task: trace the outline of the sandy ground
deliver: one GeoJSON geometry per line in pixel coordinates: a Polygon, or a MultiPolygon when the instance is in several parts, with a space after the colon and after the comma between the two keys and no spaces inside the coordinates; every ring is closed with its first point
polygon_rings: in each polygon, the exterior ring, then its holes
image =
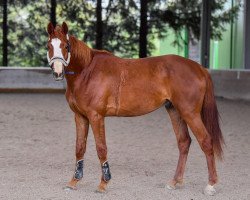
{"type": "Polygon", "coordinates": [[[225,152],[225,161],[217,164],[220,181],[217,187],[218,194],[214,197],[207,197],[203,195],[202,191],[207,182],[207,171],[205,158],[194,138],[190,151],[185,176],[185,188],[169,192],[165,187],[166,182],[173,176],[178,158],[178,151],[175,139],[168,115],[163,108],[145,116],[130,118],[106,118],[106,130],[109,160],[113,177],[107,193],[103,194],[95,193],[101,173],[96,153],[92,132],[89,135],[85,159],[84,180],[79,183],[77,191],[66,191],[62,189],[72,176],[74,168],[75,130],[73,115],[69,109],[63,94],[0,94],[0,199],[44,200],[55,199],[116,199],[178,199],[182,200],[209,199],[233,199],[237,200],[250,199],[250,103],[218,99],[218,106],[221,113],[223,130],[227,145],[225,152]]]}

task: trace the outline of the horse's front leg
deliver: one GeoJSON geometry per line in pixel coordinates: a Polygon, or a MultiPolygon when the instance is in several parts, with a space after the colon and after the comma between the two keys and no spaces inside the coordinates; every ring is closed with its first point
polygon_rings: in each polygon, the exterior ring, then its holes
{"type": "Polygon", "coordinates": [[[97,191],[100,192],[105,192],[108,183],[111,178],[111,175],[108,162],[107,159],[107,148],[105,135],[104,118],[104,117],[96,113],[93,114],[92,113],[90,119],[89,117],[90,122],[93,132],[96,144],[96,148],[98,157],[100,161],[102,172],[101,181],[98,187],[97,191]]]}
{"type": "Polygon", "coordinates": [[[85,117],[81,115],[76,113],[75,115],[76,131],[76,165],[74,174],[71,180],[68,184],[67,188],[74,189],[76,189],[76,185],[78,181],[82,179],[83,175],[83,157],[86,150],[86,145],[89,127],[89,120],[85,117]]]}

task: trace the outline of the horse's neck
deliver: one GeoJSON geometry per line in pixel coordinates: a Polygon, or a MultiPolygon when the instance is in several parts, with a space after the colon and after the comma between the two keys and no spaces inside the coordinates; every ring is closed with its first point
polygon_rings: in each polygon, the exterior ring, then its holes
{"type": "Polygon", "coordinates": [[[69,89],[72,90],[73,90],[74,86],[74,83],[77,77],[81,74],[82,70],[90,65],[91,62],[93,58],[93,50],[90,48],[83,42],[79,40],[72,36],[70,36],[71,53],[71,57],[69,66],[67,67],[68,75],[66,75],[67,84],[69,89]]]}

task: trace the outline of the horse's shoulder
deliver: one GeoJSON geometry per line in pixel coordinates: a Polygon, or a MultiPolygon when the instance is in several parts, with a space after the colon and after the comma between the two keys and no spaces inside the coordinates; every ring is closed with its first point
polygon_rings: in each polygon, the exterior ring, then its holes
{"type": "Polygon", "coordinates": [[[99,69],[102,69],[104,66],[104,62],[101,62],[107,58],[110,58],[110,56],[114,57],[115,56],[111,53],[105,50],[99,50],[93,49],[92,52],[93,57],[91,63],[86,67],[85,68],[83,72],[83,80],[87,82],[88,82],[92,75],[98,73],[98,74],[103,72],[104,71],[99,69]]]}

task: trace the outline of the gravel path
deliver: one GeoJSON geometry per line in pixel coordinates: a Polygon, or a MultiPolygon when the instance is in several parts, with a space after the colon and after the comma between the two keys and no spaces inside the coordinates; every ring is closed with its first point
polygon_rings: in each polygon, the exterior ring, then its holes
{"type": "Polygon", "coordinates": [[[185,177],[185,188],[178,190],[170,191],[165,188],[165,184],[174,174],[178,156],[178,151],[174,134],[168,116],[163,108],[145,116],[130,118],[106,118],[106,130],[109,161],[113,178],[109,186],[108,192],[104,194],[95,193],[101,173],[96,153],[92,131],[89,135],[87,149],[85,156],[84,180],[79,183],[77,191],[66,191],[62,189],[70,179],[74,171],[75,130],[73,114],[69,109],[64,96],[60,94],[0,94],[0,199],[44,200],[55,199],[106,199],[110,200],[129,199],[161,199],[174,200],[227,199],[239,200],[250,199],[250,103],[218,99],[218,105],[222,120],[222,127],[227,145],[224,162],[219,162],[217,166],[220,181],[217,187],[218,194],[214,197],[207,197],[203,195],[202,191],[207,182],[207,171],[205,158],[194,138],[189,155],[185,177]]]}

